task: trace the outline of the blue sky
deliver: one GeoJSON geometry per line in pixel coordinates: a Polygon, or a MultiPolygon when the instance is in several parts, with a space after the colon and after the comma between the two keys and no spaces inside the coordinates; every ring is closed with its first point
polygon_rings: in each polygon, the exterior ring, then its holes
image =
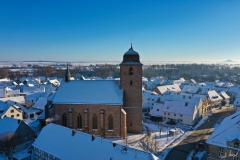
{"type": "Polygon", "coordinates": [[[121,61],[124,53],[129,49],[132,37],[134,49],[139,52],[142,61],[221,61],[230,59],[236,61],[240,61],[240,1],[234,0],[198,0],[153,0],[149,1],[143,0],[116,0],[102,1],[98,0],[60,1],[55,1],[45,0],[41,1],[25,0],[21,1],[17,0],[7,0],[5,1],[0,1],[0,52],[1,60],[11,61],[14,60],[45,60],[68,61],[121,61]]]}

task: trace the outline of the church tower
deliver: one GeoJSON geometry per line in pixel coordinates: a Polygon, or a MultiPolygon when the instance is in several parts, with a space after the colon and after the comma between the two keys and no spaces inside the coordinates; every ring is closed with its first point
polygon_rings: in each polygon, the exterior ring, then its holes
{"type": "Polygon", "coordinates": [[[131,43],[131,48],[124,54],[122,63],[120,65],[120,88],[124,90],[124,98],[123,109],[126,111],[127,115],[127,132],[132,133],[142,133],[142,64],[140,61],[140,57],[138,53],[139,52],[134,51],[131,43]]]}

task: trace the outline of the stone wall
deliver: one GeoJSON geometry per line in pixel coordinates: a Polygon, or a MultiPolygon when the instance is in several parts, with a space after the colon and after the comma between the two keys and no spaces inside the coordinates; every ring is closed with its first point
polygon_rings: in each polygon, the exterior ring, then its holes
{"type": "Polygon", "coordinates": [[[130,65],[120,64],[120,88],[124,90],[124,100],[123,107],[127,114],[127,132],[132,133],[142,133],[142,64],[132,65],[130,65]],[[132,75],[129,74],[129,68],[132,67],[133,71],[132,75]]]}
{"type": "Polygon", "coordinates": [[[64,112],[67,116],[67,127],[79,130],[91,134],[95,134],[104,137],[121,137],[125,138],[126,134],[127,133],[123,131],[126,126],[124,126],[124,121],[126,121],[123,116],[122,111],[122,106],[120,105],[103,105],[83,104],[54,104],[55,115],[59,115],[59,119],[56,122],[57,124],[62,125],[62,116],[64,112]],[[112,115],[113,119],[113,130],[109,130],[108,127],[108,118],[110,114],[112,115]],[[92,118],[95,113],[97,117],[97,130],[93,129],[93,127],[92,118]],[[82,128],[78,128],[78,115],[81,114],[82,118],[82,128]],[[69,112],[70,108],[72,113],[69,112]],[[100,113],[102,109],[103,113],[100,113]],[[69,118],[72,117],[71,119],[69,118]]]}

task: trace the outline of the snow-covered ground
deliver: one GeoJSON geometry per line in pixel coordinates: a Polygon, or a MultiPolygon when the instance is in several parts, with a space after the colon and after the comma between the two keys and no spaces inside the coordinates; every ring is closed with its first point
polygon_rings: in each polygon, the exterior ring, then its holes
{"type": "MultiPolygon", "coordinates": [[[[196,126],[192,128],[192,127],[184,125],[179,124],[175,125],[168,125],[165,123],[160,124],[151,122],[144,122],[143,125],[149,128],[152,136],[148,137],[146,135],[146,131],[144,131],[144,134],[128,134],[128,141],[127,145],[128,145],[132,147],[137,148],[141,150],[149,151],[153,153],[157,156],[158,156],[160,160],[164,160],[167,155],[171,150],[173,147],[177,145],[184,139],[193,131],[190,130],[196,130],[199,126],[205,122],[212,113],[209,113],[202,118],[196,126]],[[170,130],[176,130],[176,132],[175,136],[169,136],[168,134],[170,130]],[[161,131],[160,133],[160,126],[162,126],[161,131]]],[[[125,144],[126,146],[126,140],[118,138],[106,138],[109,140],[118,143],[125,144]]]]}

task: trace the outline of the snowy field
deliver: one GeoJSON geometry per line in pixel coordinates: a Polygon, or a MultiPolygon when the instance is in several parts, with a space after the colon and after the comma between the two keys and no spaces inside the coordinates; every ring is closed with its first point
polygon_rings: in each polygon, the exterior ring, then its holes
{"type": "MultiPolygon", "coordinates": [[[[29,64],[33,65],[46,66],[60,64],[64,64],[69,63],[73,65],[81,65],[86,66],[98,64],[118,64],[122,62],[120,61],[44,61],[38,60],[40,61],[0,61],[0,67],[6,66],[4,67],[10,67],[14,65],[17,65],[21,67],[26,66],[29,64]]],[[[201,64],[226,64],[225,62],[217,61],[140,61],[145,65],[149,65],[166,64],[190,64],[194,63],[201,64]]],[[[234,66],[239,66],[239,64],[240,62],[236,61],[232,62],[227,64],[232,64],[234,66]]]]}

